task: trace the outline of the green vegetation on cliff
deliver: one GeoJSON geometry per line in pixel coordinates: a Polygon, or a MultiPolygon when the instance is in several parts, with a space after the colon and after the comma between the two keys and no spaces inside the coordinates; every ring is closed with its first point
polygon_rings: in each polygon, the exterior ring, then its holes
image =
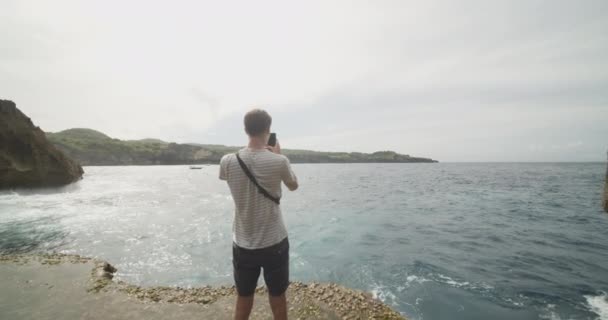
{"type": "MultiPolygon", "coordinates": [[[[54,133],[47,133],[48,139],[59,148],[78,161],[83,165],[142,165],[165,164],[185,164],[218,163],[223,155],[237,151],[240,147],[206,144],[185,144],[169,143],[158,139],[126,140],[114,139],[98,131],[88,129],[76,128],[54,133]]],[[[342,152],[322,152],[316,151],[283,149],[283,153],[290,158],[291,163],[355,163],[378,162],[437,162],[432,159],[413,157],[390,151],[381,151],[370,154],[354,152],[350,153],[342,152]]]]}

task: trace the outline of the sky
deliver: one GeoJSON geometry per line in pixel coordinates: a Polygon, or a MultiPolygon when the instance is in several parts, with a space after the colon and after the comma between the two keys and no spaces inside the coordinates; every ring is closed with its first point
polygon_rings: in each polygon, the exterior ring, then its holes
{"type": "Polygon", "coordinates": [[[369,152],[387,150],[449,162],[504,161],[605,161],[608,148],[608,1],[486,1],[129,1],[1,0],[0,5],[0,98],[13,100],[42,130],[54,132],[70,128],[91,128],[121,139],[159,138],[165,141],[244,145],[243,114],[254,107],[266,109],[273,117],[273,127],[283,148],[369,152]]]}

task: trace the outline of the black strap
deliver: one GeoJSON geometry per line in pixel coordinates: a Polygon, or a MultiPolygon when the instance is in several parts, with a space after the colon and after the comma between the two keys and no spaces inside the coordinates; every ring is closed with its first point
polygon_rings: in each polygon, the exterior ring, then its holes
{"type": "Polygon", "coordinates": [[[280,198],[278,198],[272,195],[259,184],[256,179],[247,167],[237,152],[236,155],[238,161],[241,167],[245,173],[249,178],[254,185],[258,188],[259,192],[267,198],[276,203],[276,204],[280,204],[280,198]]]}

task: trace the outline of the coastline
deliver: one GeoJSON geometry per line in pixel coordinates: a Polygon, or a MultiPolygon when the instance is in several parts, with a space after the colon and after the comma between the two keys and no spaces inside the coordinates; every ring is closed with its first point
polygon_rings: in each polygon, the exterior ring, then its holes
{"type": "MultiPolygon", "coordinates": [[[[0,255],[0,284],[3,288],[0,296],[0,318],[25,319],[33,317],[40,319],[79,319],[84,317],[91,319],[162,319],[169,315],[174,319],[231,319],[235,295],[234,287],[212,287],[208,286],[191,288],[169,287],[142,287],[112,279],[116,269],[106,261],[75,255],[51,254],[0,255]]],[[[406,319],[398,313],[369,294],[330,283],[310,283],[292,282],[287,292],[289,312],[289,317],[295,319],[406,319]]],[[[271,315],[264,287],[259,287],[256,291],[255,304],[250,319],[268,319],[271,315]]]]}

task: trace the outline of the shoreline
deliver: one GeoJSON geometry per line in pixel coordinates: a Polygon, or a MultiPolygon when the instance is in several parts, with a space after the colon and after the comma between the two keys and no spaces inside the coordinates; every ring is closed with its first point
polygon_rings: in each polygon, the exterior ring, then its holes
{"type": "MultiPolygon", "coordinates": [[[[46,314],[49,320],[58,315],[65,319],[71,318],[78,319],[82,317],[105,319],[147,319],[164,318],[169,313],[173,319],[231,319],[236,295],[234,286],[213,287],[209,286],[187,288],[158,286],[154,287],[143,287],[112,279],[116,269],[109,263],[103,260],[75,255],[53,253],[49,254],[0,255],[0,283],[4,289],[0,294],[0,301],[15,300],[14,303],[6,302],[6,306],[0,305],[0,315],[7,312],[13,319],[24,318],[34,315],[46,314]],[[20,306],[18,301],[30,301],[27,305],[20,306]],[[41,299],[28,299],[28,297],[44,297],[41,299]],[[72,313],[73,317],[66,317],[66,312],[72,313]],[[56,299],[62,303],[57,305],[56,299]],[[108,312],[113,313],[109,318],[108,312]]],[[[291,282],[287,292],[289,317],[295,319],[405,319],[403,316],[369,294],[331,283],[313,283],[291,282]]],[[[250,319],[265,319],[272,317],[267,301],[266,289],[259,286],[256,290],[256,298],[250,319]]]]}

